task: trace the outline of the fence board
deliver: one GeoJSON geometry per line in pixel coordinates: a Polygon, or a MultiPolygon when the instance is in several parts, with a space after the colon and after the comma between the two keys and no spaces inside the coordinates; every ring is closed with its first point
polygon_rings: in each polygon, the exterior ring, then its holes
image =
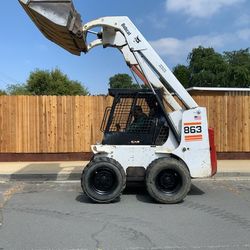
{"type": "MultiPolygon", "coordinates": [[[[53,96],[0,96],[0,153],[57,153],[86,152],[90,152],[90,145],[102,140],[102,134],[100,131],[100,127],[105,108],[111,104],[113,98],[104,96],[61,96],[57,97],[53,96]]],[[[215,128],[216,147],[219,152],[250,152],[250,97],[249,92],[227,93],[213,93],[208,94],[205,92],[193,94],[195,100],[202,106],[207,107],[210,126],[215,128]]]]}

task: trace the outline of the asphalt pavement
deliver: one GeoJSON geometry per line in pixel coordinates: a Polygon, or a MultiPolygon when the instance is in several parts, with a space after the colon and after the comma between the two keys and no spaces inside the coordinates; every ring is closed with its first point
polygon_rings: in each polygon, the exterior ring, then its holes
{"type": "Polygon", "coordinates": [[[235,180],[215,179],[213,180],[194,181],[191,191],[183,202],[179,204],[169,205],[158,204],[151,199],[144,188],[139,186],[134,186],[126,189],[121,198],[111,204],[95,204],[83,194],[78,181],[54,182],[13,182],[5,184],[0,183],[0,187],[5,188],[7,201],[2,210],[2,226],[0,226],[0,249],[9,250],[47,250],[51,249],[62,250],[76,249],[89,250],[190,250],[200,249],[205,250],[239,250],[250,249],[250,191],[250,180],[235,180]]]}
{"type": "Polygon", "coordinates": [[[124,250],[154,250],[177,249],[250,249],[249,235],[250,231],[250,161],[246,160],[229,161],[218,161],[218,172],[215,177],[203,180],[194,180],[191,190],[183,203],[174,205],[157,204],[150,198],[143,185],[128,187],[119,200],[110,204],[95,204],[83,194],[80,185],[80,174],[88,162],[40,162],[0,163],[0,249],[51,249],[124,250]]]}

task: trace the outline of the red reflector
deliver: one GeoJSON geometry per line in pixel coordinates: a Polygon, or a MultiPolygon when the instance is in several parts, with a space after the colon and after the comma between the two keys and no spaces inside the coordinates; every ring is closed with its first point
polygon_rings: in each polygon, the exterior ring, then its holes
{"type": "Polygon", "coordinates": [[[209,137],[210,151],[211,165],[212,167],[211,172],[211,176],[214,176],[217,172],[217,160],[216,149],[214,141],[214,130],[213,128],[209,128],[209,137]]]}

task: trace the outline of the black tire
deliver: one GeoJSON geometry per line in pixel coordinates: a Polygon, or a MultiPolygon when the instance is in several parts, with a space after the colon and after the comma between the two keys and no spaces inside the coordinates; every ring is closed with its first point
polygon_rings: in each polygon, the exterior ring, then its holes
{"type": "Polygon", "coordinates": [[[175,204],[181,202],[186,196],[190,189],[191,185],[191,179],[190,174],[185,164],[173,158],[159,158],[151,163],[148,167],[146,171],[146,184],[148,192],[152,198],[161,203],[170,204],[175,204]]]}
{"type": "Polygon", "coordinates": [[[81,185],[84,193],[90,198],[94,201],[100,203],[108,203],[114,200],[120,196],[125,187],[126,183],[126,176],[124,170],[120,164],[116,161],[112,159],[105,157],[97,157],[92,160],[85,168],[82,173],[81,180],[81,185]]]}

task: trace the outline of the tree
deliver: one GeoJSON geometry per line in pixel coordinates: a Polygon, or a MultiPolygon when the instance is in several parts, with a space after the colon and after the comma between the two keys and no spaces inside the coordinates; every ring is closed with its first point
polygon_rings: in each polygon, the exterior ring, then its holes
{"type": "Polygon", "coordinates": [[[70,80],[67,75],[63,74],[59,69],[54,69],[56,70],[48,71],[40,70],[36,70],[30,74],[29,78],[28,78],[26,87],[29,92],[33,95],[88,95],[89,93],[87,89],[79,82],[70,80]]]}
{"type": "Polygon", "coordinates": [[[117,74],[115,75],[109,79],[109,84],[110,88],[125,88],[134,89],[138,89],[141,87],[137,84],[133,83],[132,78],[127,74],[117,74]]]}
{"type": "Polygon", "coordinates": [[[7,95],[7,92],[3,90],[0,90],[0,96],[5,95],[7,95]]]}
{"type": "Polygon", "coordinates": [[[190,86],[191,72],[187,66],[183,65],[180,65],[180,64],[176,66],[173,71],[177,78],[182,84],[185,88],[191,87],[190,86]]]}
{"type": "Polygon", "coordinates": [[[228,75],[229,81],[231,86],[237,86],[240,84],[241,87],[250,87],[250,57],[249,48],[246,48],[248,49],[243,50],[228,52],[224,52],[224,58],[226,62],[227,62],[229,66],[228,75]]]}
{"type": "Polygon", "coordinates": [[[89,95],[88,90],[78,81],[70,80],[67,75],[63,74],[59,69],[51,70],[53,71],[43,70],[38,70],[31,72],[26,84],[13,84],[8,86],[7,90],[10,95],[55,95],[59,96],[64,95],[89,95]]]}
{"type": "Polygon", "coordinates": [[[244,66],[250,69],[250,48],[246,48],[248,49],[242,49],[238,51],[226,52],[224,52],[224,58],[228,64],[235,66],[244,66]]]}
{"type": "Polygon", "coordinates": [[[31,93],[27,90],[27,86],[24,84],[10,84],[12,85],[8,85],[7,89],[7,93],[10,95],[31,95],[31,93]]]}
{"type": "Polygon", "coordinates": [[[216,86],[216,87],[223,86],[226,75],[221,72],[227,72],[228,67],[221,54],[215,52],[213,48],[205,48],[200,46],[199,48],[193,49],[188,58],[189,62],[189,69],[191,72],[191,77],[190,81],[193,86],[205,86],[209,87],[216,86]]]}
{"type": "Polygon", "coordinates": [[[230,52],[225,52],[222,54],[218,53],[212,48],[205,48],[201,46],[192,50],[188,57],[188,65],[177,65],[174,69],[174,73],[176,76],[185,87],[191,87],[195,86],[206,87],[250,87],[250,56],[249,49],[230,52]]]}

